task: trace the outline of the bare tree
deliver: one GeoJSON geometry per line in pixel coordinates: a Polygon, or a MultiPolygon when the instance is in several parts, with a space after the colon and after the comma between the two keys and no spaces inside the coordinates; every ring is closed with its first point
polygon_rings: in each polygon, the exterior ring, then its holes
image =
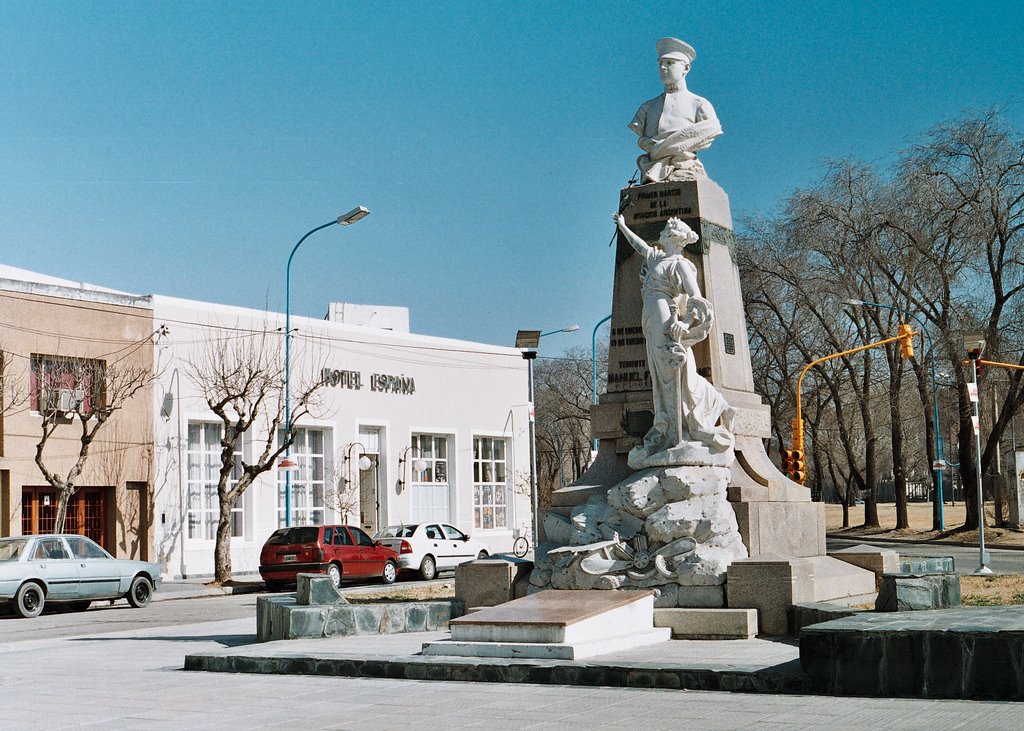
{"type": "MultiPolygon", "coordinates": [[[[593,400],[593,355],[589,349],[578,346],[568,350],[559,357],[538,359],[535,374],[535,398],[537,406],[537,431],[538,483],[541,503],[547,504],[551,489],[570,483],[580,476],[589,464],[592,446],[590,426],[590,410],[593,400]]],[[[607,364],[607,345],[602,343],[597,352],[599,392],[604,385],[607,372],[600,367],[607,364]]]]}
{"type": "MultiPolygon", "coordinates": [[[[870,167],[851,161],[833,162],[821,183],[793,195],[781,213],[769,221],[754,223],[739,252],[752,344],[755,377],[772,401],[775,439],[788,432],[788,398],[773,392],[794,389],[786,374],[811,357],[893,335],[896,324],[912,315],[927,322],[932,346],[905,362],[894,347],[840,360],[827,368],[815,368],[815,376],[831,390],[830,399],[816,403],[835,411],[834,418],[814,424],[823,414],[808,414],[814,470],[856,483],[865,493],[865,524],[877,524],[874,488],[881,465],[891,458],[897,505],[897,527],[906,527],[907,484],[915,463],[930,464],[936,457],[935,395],[930,370],[950,372],[960,384],[953,410],[957,411],[960,476],[967,485],[974,484],[973,430],[961,333],[982,330],[988,342],[986,358],[1024,364],[1024,206],[1024,141],[992,111],[938,125],[923,136],[922,142],[899,156],[892,179],[882,181],[870,167]],[[830,454],[818,455],[824,433],[837,440],[846,454],[846,466],[830,454]],[[842,298],[881,303],[883,307],[842,313],[842,298]],[[907,408],[914,387],[920,407],[907,408]],[[845,405],[860,423],[839,413],[845,405]],[[923,422],[923,431],[908,425],[923,422]]],[[[992,471],[1003,432],[1024,402],[1024,374],[1016,370],[1000,380],[998,395],[986,393],[1000,403],[983,421],[982,471],[992,471]]],[[[966,528],[976,528],[980,512],[970,491],[966,528]]]]}
{"type": "Polygon", "coordinates": [[[219,507],[215,543],[215,584],[229,581],[232,576],[230,541],[232,529],[232,511],[237,501],[260,475],[272,469],[276,462],[293,444],[298,430],[295,424],[308,413],[323,382],[303,383],[291,400],[290,429],[285,430],[285,366],[281,351],[281,333],[264,331],[247,336],[230,335],[210,340],[185,365],[185,371],[198,388],[207,405],[220,421],[220,461],[217,489],[219,507]],[[256,457],[251,463],[245,460],[241,442],[247,436],[258,446],[251,451],[256,457]]]}
{"type": "MultiPolygon", "coordinates": [[[[945,352],[945,365],[961,384],[968,382],[960,333],[971,330],[983,332],[989,344],[984,358],[1024,363],[1024,304],[1021,296],[1024,291],[1024,141],[992,110],[936,126],[901,161],[893,203],[885,218],[886,230],[891,236],[891,245],[877,263],[895,287],[935,326],[937,347],[945,352]],[[884,260],[894,261],[903,266],[880,266],[884,260]]],[[[1019,370],[1010,374],[999,412],[982,444],[981,467],[984,473],[994,464],[1004,430],[1024,401],[1024,385],[1019,370]]],[[[965,385],[958,393],[960,474],[965,485],[973,485],[976,478],[972,408],[965,385]]],[[[964,528],[977,528],[981,512],[972,490],[963,494],[968,508],[964,528]]]]}
{"type": "Polygon", "coordinates": [[[7,352],[0,347],[0,428],[2,428],[2,418],[19,410],[28,400],[29,394],[25,389],[19,388],[18,384],[24,381],[23,373],[14,367],[14,361],[7,352]]]}
{"type": "Polygon", "coordinates": [[[154,375],[151,368],[130,364],[125,357],[118,362],[109,364],[102,360],[59,356],[40,356],[33,360],[33,376],[38,409],[42,417],[42,432],[35,451],[35,462],[46,480],[57,491],[56,532],[62,532],[69,502],[90,457],[90,450],[98,434],[128,401],[152,382],[154,375]],[[47,447],[55,434],[64,427],[71,429],[78,424],[78,452],[72,466],[62,475],[48,467],[47,447]]]}

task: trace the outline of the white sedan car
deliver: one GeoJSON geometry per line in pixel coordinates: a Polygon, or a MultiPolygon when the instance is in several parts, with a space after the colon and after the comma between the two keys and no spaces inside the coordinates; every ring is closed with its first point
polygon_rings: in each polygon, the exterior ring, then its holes
{"type": "Polygon", "coordinates": [[[0,602],[8,601],[17,615],[26,618],[37,617],[47,604],[63,605],[75,611],[84,611],[94,600],[112,600],[126,598],[132,607],[147,607],[160,582],[160,566],[153,563],[124,559],[116,559],[86,536],[48,534],[0,538],[0,602]]]}
{"type": "Polygon", "coordinates": [[[379,530],[374,537],[376,543],[389,546],[399,554],[399,570],[404,571],[418,571],[424,580],[434,579],[438,571],[453,569],[461,563],[488,556],[490,552],[487,544],[474,539],[451,525],[436,523],[424,523],[392,526],[379,530]]]}

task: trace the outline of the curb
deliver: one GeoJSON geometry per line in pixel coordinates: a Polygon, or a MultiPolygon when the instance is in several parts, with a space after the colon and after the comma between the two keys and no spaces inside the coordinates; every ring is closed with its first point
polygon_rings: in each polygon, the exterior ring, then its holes
{"type": "MultiPolygon", "coordinates": [[[[847,541],[862,541],[901,544],[921,544],[936,547],[946,546],[978,549],[978,542],[952,541],[929,539],[901,538],[866,535],[857,535],[830,533],[826,533],[826,539],[831,539],[847,541]]],[[[986,550],[999,550],[1024,551],[1024,546],[1006,546],[992,543],[986,536],[986,550]]]]}
{"type": "Polygon", "coordinates": [[[551,661],[469,658],[440,660],[436,657],[426,658],[412,657],[399,660],[389,656],[273,657],[254,655],[185,655],[184,670],[193,671],[262,674],[335,676],[339,677],[506,683],[672,689],[781,694],[799,694],[807,691],[807,679],[797,659],[770,670],[736,668],[725,670],[685,667],[667,667],[650,663],[605,664],[594,662],[551,661]]]}
{"type": "Polygon", "coordinates": [[[265,591],[264,584],[253,582],[249,584],[221,587],[202,585],[182,585],[175,582],[164,582],[158,590],[153,594],[153,601],[164,601],[179,600],[217,596],[225,596],[249,594],[265,591]],[[174,585],[175,589],[168,589],[168,584],[174,585]]]}

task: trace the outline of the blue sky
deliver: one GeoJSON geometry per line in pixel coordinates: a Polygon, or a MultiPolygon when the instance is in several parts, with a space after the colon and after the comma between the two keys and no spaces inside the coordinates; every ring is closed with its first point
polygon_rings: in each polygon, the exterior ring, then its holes
{"type": "Polygon", "coordinates": [[[684,38],[698,49],[688,86],[714,103],[726,133],[701,157],[709,173],[730,195],[734,220],[773,210],[795,189],[818,180],[826,159],[848,156],[882,164],[927,128],[969,110],[1000,105],[1009,123],[1024,132],[1024,86],[1020,74],[1024,3],[864,2],[261,2],[0,2],[0,261],[9,265],[132,291],[283,310],[286,255],[303,233],[362,203],[373,213],[353,227],[331,227],[306,240],[292,264],[293,313],[320,317],[330,300],[408,306],[415,332],[511,345],[517,328],[553,329],[579,323],[581,332],[544,339],[544,351],[589,344],[591,328],[610,311],[613,257],[609,214],[634,170],[635,137],[626,127],[639,103],[660,93],[654,43],[665,34],[684,38]]]}

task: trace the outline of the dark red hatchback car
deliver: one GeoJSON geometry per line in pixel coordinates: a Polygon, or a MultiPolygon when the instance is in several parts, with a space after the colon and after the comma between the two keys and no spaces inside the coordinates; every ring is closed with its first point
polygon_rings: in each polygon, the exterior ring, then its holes
{"type": "Polygon", "coordinates": [[[342,578],[381,578],[384,583],[393,583],[397,575],[398,555],[392,548],[376,544],[362,529],[352,526],[329,525],[325,526],[301,526],[277,529],[268,539],[262,548],[260,560],[260,573],[268,589],[275,590],[296,582],[296,573],[324,573],[331,577],[335,585],[340,586],[342,578]]]}

